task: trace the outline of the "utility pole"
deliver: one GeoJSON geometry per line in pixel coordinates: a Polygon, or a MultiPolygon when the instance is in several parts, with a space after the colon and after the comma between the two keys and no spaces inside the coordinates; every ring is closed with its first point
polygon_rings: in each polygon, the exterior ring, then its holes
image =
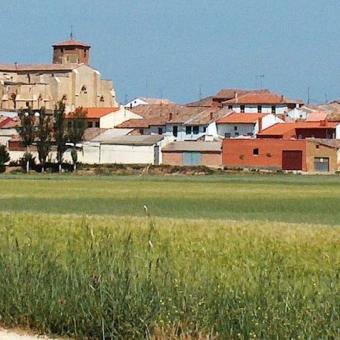
{"type": "Polygon", "coordinates": [[[310,87],[308,87],[307,90],[307,103],[309,106],[310,102],[310,87]]]}
{"type": "Polygon", "coordinates": [[[261,90],[263,87],[263,80],[265,76],[264,74],[258,74],[260,75],[256,75],[255,80],[256,78],[256,88],[258,88],[258,86],[261,90]]]}

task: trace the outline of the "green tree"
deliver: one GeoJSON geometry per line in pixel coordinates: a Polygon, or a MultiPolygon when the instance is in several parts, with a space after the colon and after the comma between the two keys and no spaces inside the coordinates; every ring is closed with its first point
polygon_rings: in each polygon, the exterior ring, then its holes
{"type": "Polygon", "coordinates": [[[54,118],[53,131],[56,144],[57,148],[57,159],[59,166],[59,172],[61,172],[61,167],[63,159],[63,155],[66,149],[65,145],[67,141],[67,137],[65,127],[65,105],[63,101],[63,99],[56,104],[54,111],[54,118]]]}
{"type": "MultiPolygon", "coordinates": [[[[23,145],[26,147],[26,153],[29,153],[29,146],[34,142],[35,136],[35,118],[34,113],[31,108],[32,107],[28,107],[28,108],[20,110],[18,114],[20,121],[20,127],[17,129],[20,136],[22,140],[23,145]]],[[[26,167],[26,171],[28,174],[29,170],[29,163],[27,160],[26,167]]]]}
{"type": "Polygon", "coordinates": [[[9,162],[10,160],[10,156],[5,146],[4,145],[0,145],[0,173],[5,171],[5,163],[9,162]]]}
{"type": "Polygon", "coordinates": [[[72,115],[72,117],[70,121],[69,122],[67,130],[68,141],[73,144],[71,152],[72,161],[73,161],[74,170],[76,170],[76,165],[78,158],[76,147],[76,144],[82,141],[87,124],[86,117],[86,112],[82,107],[78,107],[72,115]]]}
{"type": "Polygon", "coordinates": [[[42,107],[39,112],[38,115],[38,123],[36,131],[37,147],[39,161],[42,167],[42,171],[43,173],[45,169],[46,159],[49,153],[51,145],[51,131],[52,133],[51,122],[50,117],[47,115],[44,107],[42,107]]]}
{"type": "Polygon", "coordinates": [[[86,116],[86,112],[82,107],[78,107],[72,115],[67,128],[67,133],[68,141],[71,143],[76,144],[82,141],[84,133],[86,129],[87,125],[86,116]]]}

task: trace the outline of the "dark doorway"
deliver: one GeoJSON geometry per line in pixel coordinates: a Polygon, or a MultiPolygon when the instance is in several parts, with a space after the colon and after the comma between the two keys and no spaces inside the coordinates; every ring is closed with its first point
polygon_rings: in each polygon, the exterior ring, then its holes
{"type": "Polygon", "coordinates": [[[302,170],[302,151],[296,150],[284,150],[282,153],[282,169],[285,170],[302,170]]]}

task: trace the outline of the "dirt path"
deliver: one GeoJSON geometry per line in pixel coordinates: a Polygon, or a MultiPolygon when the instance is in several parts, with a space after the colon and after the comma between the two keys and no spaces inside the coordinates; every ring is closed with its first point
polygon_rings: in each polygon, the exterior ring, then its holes
{"type": "Polygon", "coordinates": [[[0,327],[0,340],[27,340],[48,339],[52,339],[45,336],[29,335],[24,333],[26,332],[19,330],[10,330],[4,329],[0,327]]]}

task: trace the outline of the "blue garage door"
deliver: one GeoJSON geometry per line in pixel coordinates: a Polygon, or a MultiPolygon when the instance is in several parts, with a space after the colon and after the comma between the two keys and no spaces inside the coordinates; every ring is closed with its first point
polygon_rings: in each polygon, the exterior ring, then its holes
{"type": "Polygon", "coordinates": [[[198,152],[184,152],[183,155],[183,165],[188,166],[192,166],[201,165],[201,154],[198,152]]]}

